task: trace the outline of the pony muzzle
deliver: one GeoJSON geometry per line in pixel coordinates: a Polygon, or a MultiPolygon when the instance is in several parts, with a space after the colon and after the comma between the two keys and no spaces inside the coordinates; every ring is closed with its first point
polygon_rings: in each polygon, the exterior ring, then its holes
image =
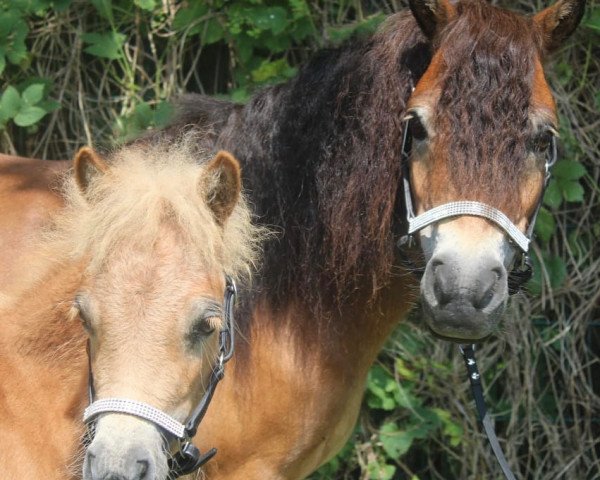
{"type": "Polygon", "coordinates": [[[483,339],[495,331],[508,297],[507,271],[504,265],[492,256],[466,259],[449,254],[444,255],[434,255],[427,265],[421,284],[425,320],[429,328],[438,336],[451,340],[462,342],[466,341],[470,342],[483,339]]]}
{"type": "Polygon", "coordinates": [[[102,415],[97,421],[93,440],[87,449],[84,461],[83,476],[84,480],[161,480],[167,477],[169,469],[164,437],[155,426],[147,421],[124,414],[115,413],[102,415]]]}

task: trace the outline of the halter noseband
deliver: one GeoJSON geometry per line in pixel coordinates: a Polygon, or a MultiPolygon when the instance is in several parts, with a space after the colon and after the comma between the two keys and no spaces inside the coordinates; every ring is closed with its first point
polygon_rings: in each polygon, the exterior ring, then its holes
{"type": "Polygon", "coordinates": [[[224,310],[225,324],[219,335],[219,355],[215,364],[212,369],[207,388],[203,396],[186,421],[182,423],[166,413],[146,403],[128,399],[116,398],[107,398],[94,401],[95,393],[89,343],[88,348],[89,372],[88,389],[90,405],[85,409],[83,421],[90,426],[89,434],[93,437],[93,423],[100,414],[107,413],[121,413],[131,415],[148,421],[163,430],[169,433],[179,440],[179,449],[169,461],[170,478],[175,478],[192,473],[211,459],[217,452],[214,447],[202,455],[191,440],[195,435],[211,401],[217,385],[224,376],[224,364],[232,358],[235,346],[234,339],[235,326],[233,308],[237,291],[235,283],[231,277],[226,276],[226,286],[224,296],[224,310]]]}
{"type": "Polygon", "coordinates": [[[414,213],[410,181],[409,166],[412,139],[409,132],[409,124],[412,117],[405,118],[402,136],[401,161],[403,189],[408,227],[407,234],[400,239],[399,245],[411,242],[413,234],[426,227],[447,218],[459,216],[474,216],[483,217],[495,223],[507,234],[511,241],[521,252],[521,263],[518,262],[508,276],[508,288],[510,296],[517,293],[524,283],[532,277],[532,267],[528,252],[535,224],[550,177],[550,169],[556,163],[557,151],[555,136],[551,137],[550,151],[545,164],[545,172],[544,183],[536,206],[525,233],[521,232],[517,226],[501,211],[489,205],[476,201],[458,201],[446,203],[433,208],[419,215],[414,213]]]}

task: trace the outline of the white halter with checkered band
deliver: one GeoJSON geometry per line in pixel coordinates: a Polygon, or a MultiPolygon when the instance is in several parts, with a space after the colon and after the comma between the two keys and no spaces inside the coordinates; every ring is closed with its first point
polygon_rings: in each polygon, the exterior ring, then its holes
{"type": "Polygon", "coordinates": [[[464,200],[446,203],[430,209],[419,215],[415,215],[413,205],[409,171],[410,154],[412,139],[409,133],[409,124],[412,118],[410,115],[404,119],[401,154],[403,190],[408,228],[405,236],[400,240],[400,244],[405,244],[410,240],[413,234],[426,227],[447,218],[465,215],[483,217],[495,223],[507,234],[510,240],[521,252],[521,261],[517,263],[509,274],[508,281],[510,295],[518,292],[521,286],[531,278],[532,271],[528,252],[537,216],[542,204],[544,193],[550,178],[550,170],[556,161],[557,151],[555,137],[551,136],[551,144],[545,164],[545,171],[544,184],[536,206],[525,233],[521,232],[519,228],[501,211],[489,205],[476,201],[464,200]]]}
{"type": "Polygon", "coordinates": [[[237,289],[232,278],[226,275],[226,285],[224,297],[224,328],[220,331],[219,346],[219,355],[211,373],[206,391],[198,404],[184,424],[166,413],[146,403],[130,399],[116,398],[107,398],[94,400],[95,392],[88,340],[89,375],[88,388],[90,406],[85,409],[83,419],[88,426],[88,435],[93,438],[95,422],[100,415],[106,413],[121,413],[141,418],[153,424],[160,429],[176,438],[179,442],[179,449],[169,462],[170,478],[174,478],[192,473],[203,465],[217,453],[214,448],[202,454],[191,440],[194,436],[204,416],[211,401],[217,385],[224,375],[224,364],[232,358],[234,350],[234,334],[235,326],[233,310],[237,289]]]}

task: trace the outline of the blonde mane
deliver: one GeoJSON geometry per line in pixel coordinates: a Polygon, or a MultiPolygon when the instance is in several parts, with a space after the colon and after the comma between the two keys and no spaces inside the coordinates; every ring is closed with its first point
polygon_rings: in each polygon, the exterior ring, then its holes
{"type": "Polygon", "coordinates": [[[175,231],[186,247],[192,249],[207,263],[221,265],[224,272],[234,277],[248,276],[256,259],[262,231],[251,223],[251,213],[242,196],[223,226],[218,225],[207,203],[207,196],[217,179],[211,178],[205,167],[211,156],[196,149],[197,135],[188,133],[176,142],[161,140],[147,144],[138,144],[124,147],[111,154],[107,160],[109,167],[107,174],[94,176],[83,194],[72,174],[65,180],[63,191],[66,206],[54,219],[42,242],[47,255],[55,258],[63,254],[65,260],[77,260],[85,257],[88,262],[88,272],[99,268],[110,254],[125,245],[148,245],[156,240],[165,227],[175,231]]]}

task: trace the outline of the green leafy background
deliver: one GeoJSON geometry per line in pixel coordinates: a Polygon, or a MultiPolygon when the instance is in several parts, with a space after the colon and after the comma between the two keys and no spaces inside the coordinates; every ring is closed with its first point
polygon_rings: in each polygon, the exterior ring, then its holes
{"type": "MultiPolygon", "coordinates": [[[[395,0],[240,0],[136,1],[113,0],[0,0],[0,151],[50,159],[68,158],[83,144],[109,145],[166,123],[173,110],[168,100],[183,92],[202,92],[245,102],[258,87],[288,80],[316,49],[372,32],[386,15],[406,6],[395,0]]],[[[534,277],[528,286],[529,294],[513,299],[503,335],[480,349],[487,398],[508,458],[520,479],[600,479],[600,376],[598,365],[600,346],[600,246],[599,178],[600,174],[600,5],[593,0],[576,35],[557,53],[547,71],[560,110],[560,161],[555,165],[536,227],[537,238],[533,248],[534,277]]],[[[454,346],[434,340],[420,328],[418,310],[409,321],[400,324],[369,374],[361,415],[353,437],[338,455],[310,478],[314,479],[478,479],[501,478],[480,433],[461,361],[454,346]]],[[[500,5],[526,12],[535,12],[546,5],[534,0],[503,0],[500,5]]]]}

